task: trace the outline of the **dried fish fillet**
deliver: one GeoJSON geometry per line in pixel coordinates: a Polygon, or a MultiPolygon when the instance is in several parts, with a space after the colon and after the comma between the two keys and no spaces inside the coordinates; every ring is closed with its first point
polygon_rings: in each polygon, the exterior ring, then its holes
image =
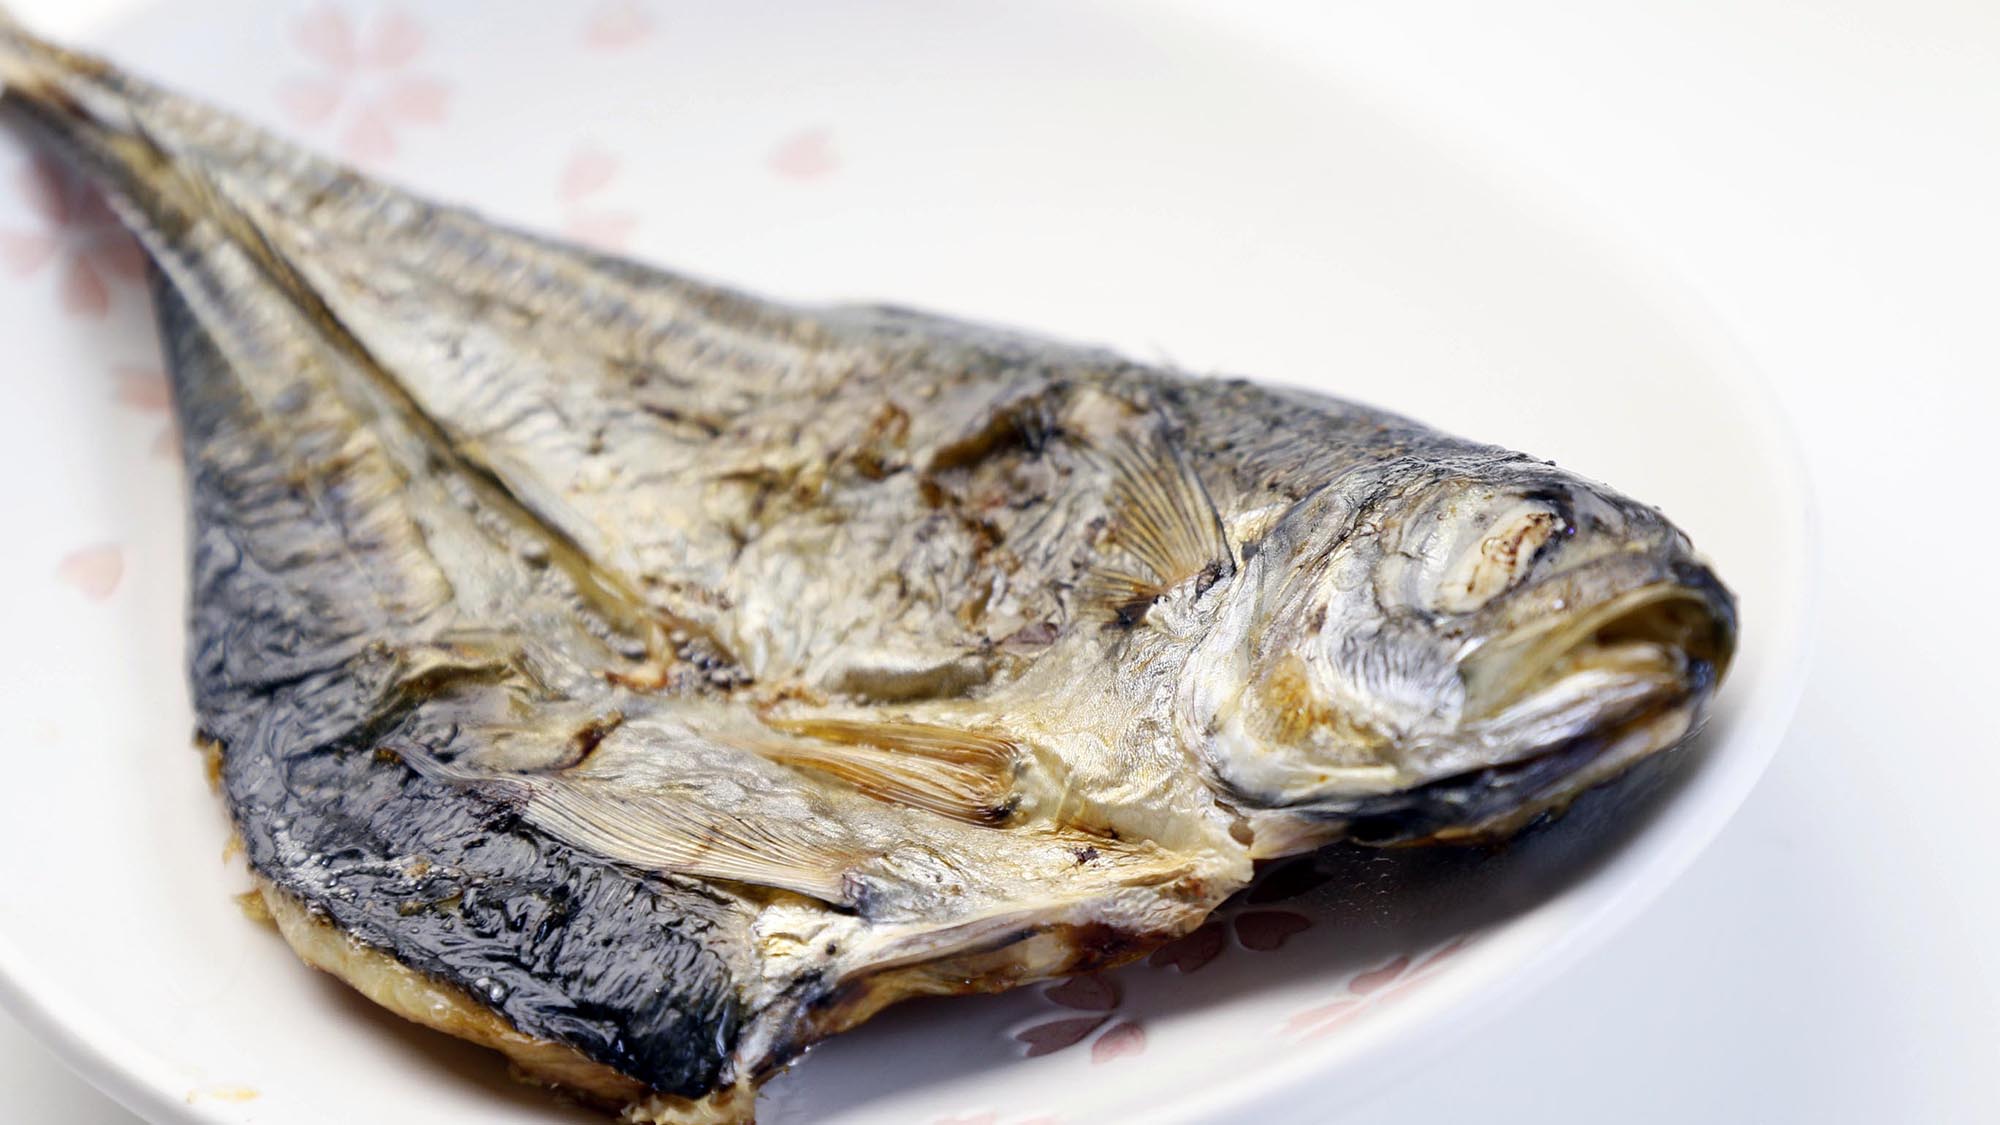
{"type": "Polygon", "coordinates": [[[5,104],[97,181],[148,249],[184,440],[192,513],[191,679],[201,736],[219,752],[222,789],[271,913],[299,955],[409,1018],[505,1052],[522,1071],[648,1121],[747,1118],[757,1086],[812,1044],[907,996],[992,990],[1119,963],[1193,929],[1266,859],[1342,840],[1385,844],[1503,837],[1688,734],[1702,719],[1734,645],[1734,602],[1681,534],[1652,509],[1549,464],[1352,403],[1234,380],[1197,380],[1093,350],[897,309],[792,307],[504,228],[309,155],[235,119],[0,22],[5,104]]]}

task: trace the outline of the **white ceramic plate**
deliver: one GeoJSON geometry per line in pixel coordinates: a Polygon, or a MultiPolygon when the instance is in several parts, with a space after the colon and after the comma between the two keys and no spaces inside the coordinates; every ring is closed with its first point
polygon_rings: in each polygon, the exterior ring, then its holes
{"type": "MultiPolygon", "coordinates": [[[[1336,854],[1283,876],[1154,963],[1050,991],[912,1004],[826,1046],[766,1090],[767,1122],[1069,1122],[1319,1118],[1545,980],[1658,893],[1714,834],[1762,770],[1795,699],[1810,578],[1807,503],[1784,430],[1758,383],[1695,308],[1549,199],[1387,112],[1382,95],[1266,57],[1161,9],[1043,2],[1003,5],[431,2],[418,6],[173,0],[97,37],[121,59],[425,190],[473,201],[496,214],[788,297],[898,301],[1112,344],[1141,356],[1324,388],[1557,459],[1664,506],[1741,594],[1744,646],[1710,733],[1660,784],[1603,798],[1501,854],[1336,854]]],[[[171,425],[144,296],[123,238],[68,180],[41,176],[24,145],[0,140],[0,287],[10,407],[0,419],[0,470],[14,543],[0,558],[10,637],[0,655],[8,781],[0,790],[0,971],[7,1000],[91,1078],[155,1121],[508,1122],[589,1119],[511,1084],[484,1054],[397,1023],[304,968],[229,901],[247,883],[192,751],[180,668],[183,547],[178,473],[162,442],[171,425]]]]}

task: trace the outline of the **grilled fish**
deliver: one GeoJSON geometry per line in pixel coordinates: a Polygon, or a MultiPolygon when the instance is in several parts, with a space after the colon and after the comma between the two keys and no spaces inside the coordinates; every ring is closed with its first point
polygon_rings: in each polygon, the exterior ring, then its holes
{"type": "Polygon", "coordinates": [[[153,259],[158,320],[182,425],[191,513],[190,677],[200,733],[267,908],[297,953],[406,1017],[505,1052],[524,1074],[649,1122],[747,1118],[756,1087],[814,1043],[907,996],[992,990],[1122,962],[1194,928],[1265,860],[1341,841],[1382,845],[1500,839],[1685,737],[1701,722],[1734,646],[1733,598],[1657,511],[1550,464],[1352,403],[1235,380],[1190,378],[1107,353],[892,307],[794,307],[545,239],[398,191],[7,22],[0,27],[6,105],[99,183],[153,259]]]}

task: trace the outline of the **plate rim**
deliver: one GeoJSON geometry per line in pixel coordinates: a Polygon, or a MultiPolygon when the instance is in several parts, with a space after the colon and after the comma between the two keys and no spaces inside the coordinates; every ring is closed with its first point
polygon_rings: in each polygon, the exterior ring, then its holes
{"type": "MultiPolygon", "coordinates": [[[[1172,1125],[1222,1119],[1218,1114],[1281,1115],[1301,1092],[1337,1069],[1347,1080],[1341,1095],[1353,1101],[1372,1096],[1441,1056],[1537,993],[1622,930],[1655,902],[1708,850],[1758,785],[1781,748],[1801,702],[1816,650],[1823,585],[1819,500],[1797,428],[1775,384],[1726,316],[1704,297],[1692,278],[1586,195],[1541,170],[1528,153],[1505,147],[1436,106],[1371,76],[1353,80],[1389,128],[1422,134],[1432,150],[1458,157],[1466,177],[1491,186],[1587,251],[1588,256],[1692,347],[1755,411],[1744,416],[1776,473],[1767,483],[1780,510],[1792,515],[1779,572],[1782,594],[1758,628],[1767,639],[1767,676],[1757,695],[1738,698],[1728,731],[1704,748],[1707,756],[1686,786],[1608,860],[1506,925],[1577,911],[1548,942],[1504,968],[1489,961],[1478,965],[1484,980],[1461,979],[1457,996],[1425,1005],[1416,1001],[1381,1014],[1381,1033],[1335,1060],[1335,1044],[1206,1088],[1154,1112],[1149,1119],[1172,1125]],[[1426,1039],[1411,1037],[1419,1027],[1432,1033],[1426,1039]]],[[[1187,4],[1176,4],[1175,14],[1301,71],[1313,69],[1309,62],[1187,4]]]]}
{"type": "MultiPolygon", "coordinates": [[[[1744,417],[1776,472],[1767,486],[1794,523],[1782,540],[1782,595],[1763,622],[1768,681],[1756,695],[1739,698],[1727,731],[1709,743],[1699,769],[1648,825],[1595,869],[1503,925],[1515,930],[1533,923],[1551,939],[1505,963],[1491,957],[1469,963],[1446,994],[1421,995],[1378,1016],[1377,1034],[1360,1044],[1338,1041],[1174,1096],[1170,1104],[1137,1103],[1117,1111],[1158,1122],[1193,1123],[1252,1113],[1281,1119],[1304,1090],[1338,1072],[1347,1080],[1340,1093],[1350,1104],[1375,1094],[1442,1055],[1538,992],[1652,906],[1712,844],[1754,790],[1780,749],[1801,701],[1816,647],[1818,609],[1823,595],[1819,504],[1795,425],[1770,378],[1728,322],[1687,277],[1602,208],[1539,170],[1528,154],[1504,148],[1398,87],[1365,77],[1354,81],[1387,127],[1423,135],[1426,149],[1456,157],[1467,180],[1498,189],[1576,246],[1652,313],[1756,408],[1744,417]]],[[[238,1125],[241,1110],[181,1096],[163,1061],[31,967],[12,938],[0,931],[0,1004],[80,1077],[143,1120],[198,1125],[238,1125]]],[[[1178,3],[1152,12],[1230,40],[1233,47],[1262,54],[1284,69],[1326,78],[1297,53],[1281,52],[1219,17],[1178,3]]],[[[134,0],[69,30],[75,41],[88,44],[158,0],[134,0]]],[[[1107,0],[1101,6],[1129,11],[1129,6],[1107,0]]]]}

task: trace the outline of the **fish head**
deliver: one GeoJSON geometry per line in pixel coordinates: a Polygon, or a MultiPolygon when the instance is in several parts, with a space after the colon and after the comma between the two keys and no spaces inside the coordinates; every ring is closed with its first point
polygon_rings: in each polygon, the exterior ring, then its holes
{"type": "Polygon", "coordinates": [[[1292,505],[1244,550],[1246,563],[1182,680],[1182,725],[1230,803],[1257,824],[1259,854],[1281,854],[1335,838],[1380,842],[1473,840],[1503,837],[1656,752],[1677,745],[1699,724],[1729,662],[1737,630],[1734,600],[1680,532],[1656,511],[1546,463],[1513,456],[1424,463],[1328,486],[1292,505]]]}

